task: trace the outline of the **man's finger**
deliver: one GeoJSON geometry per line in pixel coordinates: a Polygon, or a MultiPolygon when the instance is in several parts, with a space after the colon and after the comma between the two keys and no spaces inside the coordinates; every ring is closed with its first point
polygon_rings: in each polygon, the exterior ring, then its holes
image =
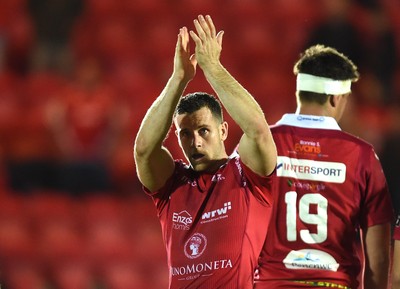
{"type": "Polygon", "coordinates": [[[216,33],[216,30],[211,17],[210,15],[206,15],[206,20],[208,24],[209,30],[210,28],[211,37],[215,37],[216,33]]]}
{"type": "Polygon", "coordinates": [[[193,66],[196,67],[197,65],[197,60],[195,54],[192,54],[190,57],[190,61],[193,66]]]}
{"type": "Polygon", "coordinates": [[[219,31],[216,37],[217,39],[218,44],[222,47],[222,43],[224,32],[225,31],[219,31]]]}
{"type": "Polygon", "coordinates": [[[201,47],[202,43],[202,42],[198,35],[192,31],[189,32],[192,39],[195,42],[196,46],[197,47],[201,47]]]}
{"type": "Polygon", "coordinates": [[[211,31],[209,25],[209,21],[208,19],[206,20],[203,15],[199,15],[198,18],[199,23],[202,28],[202,31],[203,29],[205,35],[208,36],[212,36],[211,31]]]}
{"type": "Polygon", "coordinates": [[[182,37],[182,46],[184,50],[185,51],[189,51],[189,38],[188,34],[187,29],[188,28],[184,27],[181,29],[182,37]]]}
{"type": "Polygon", "coordinates": [[[198,19],[195,19],[194,22],[195,27],[199,37],[200,38],[204,39],[205,37],[205,32],[203,28],[198,19]]]}
{"type": "Polygon", "coordinates": [[[177,52],[180,48],[182,44],[182,29],[183,28],[179,29],[179,31],[176,44],[176,50],[177,52]]]}

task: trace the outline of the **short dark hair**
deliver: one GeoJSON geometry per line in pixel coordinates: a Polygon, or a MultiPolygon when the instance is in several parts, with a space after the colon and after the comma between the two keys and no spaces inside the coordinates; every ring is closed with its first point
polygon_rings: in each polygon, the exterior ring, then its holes
{"type": "Polygon", "coordinates": [[[182,97],[179,102],[175,111],[174,118],[178,115],[187,113],[190,114],[204,107],[206,107],[211,111],[212,115],[216,118],[221,122],[223,121],[223,116],[222,107],[220,101],[214,96],[210,94],[203,92],[193,92],[195,93],[190,93],[182,97]]]}
{"type": "MultiPolygon", "coordinates": [[[[335,80],[352,80],[350,81],[355,82],[360,78],[357,66],[346,56],[334,48],[318,44],[308,48],[301,54],[299,59],[295,64],[293,70],[294,74],[296,75],[300,73],[308,74],[316,76],[329,78],[335,80]]],[[[323,99],[327,99],[326,94],[323,94],[311,92],[299,91],[298,93],[301,100],[308,101],[316,101],[322,104],[323,99]]]]}

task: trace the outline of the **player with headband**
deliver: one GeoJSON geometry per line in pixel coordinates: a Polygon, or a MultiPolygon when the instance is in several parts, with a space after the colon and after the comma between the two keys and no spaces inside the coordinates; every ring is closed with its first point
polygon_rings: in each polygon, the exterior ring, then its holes
{"type": "Polygon", "coordinates": [[[315,45],[304,51],[294,67],[294,72],[297,77],[297,109],[295,114],[286,114],[271,128],[278,152],[277,168],[273,191],[276,200],[273,210],[270,226],[259,262],[255,284],[255,289],[296,288],[329,288],[356,289],[363,285],[365,289],[387,288],[390,236],[390,226],[393,216],[389,192],[381,166],[372,146],[366,142],[341,130],[338,123],[342,116],[351,91],[351,84],[359,79],[359,74],[356,67],[351,60],[333,48],[320,45],[315,45]],[[361,275],[365,263],[365,275],[361,275]]]}

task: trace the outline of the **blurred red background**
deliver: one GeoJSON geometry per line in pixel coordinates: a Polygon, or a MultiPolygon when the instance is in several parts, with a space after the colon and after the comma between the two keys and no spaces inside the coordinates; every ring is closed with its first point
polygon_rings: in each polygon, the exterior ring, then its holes
{"type": "MultiPolygon", "coordinates": [[[[136,176],[132,153],[134,138],[145,112],[161,91],[172,70],[174,48],[179,28],[183,26],[193,29],[193,20],[200,14],[211,14],[217,28],[225,31],[221,60],[230,72],[253,94],[264,110],[268,121],[273,124],[284,112],[294,112],[296,106],[294,94],[295,84],[292,68],[300,52],[314,41],[343,47],[345,54],[353,55],[361,73],[361,80],[353,86],[353,95],[346,114],[340,123],[343,129],[359,136],[372,143],[381,159],[398,210],[400,185],[395,174],[399,171],[400,117],[400,71],[398,61],[400,53],[400,1],[378,0],[341,1],[285,0],[219,0],[165,0],[1,0],[0,5],[0,284],[4,289],[79,288],[127,289],[132,288],[166,288],[168,271],[159,223],[151,199],[144,195],[136,176]],[[344,46],[341,32],[343,27],[354,29],[354,43],[344,46]],[[318,31],[333,31],[325,34],[325,39],[318,38],[318,31]]],[[[211,91],[200,70],[186,91],[211,91]]],[[[238,127],[226,116],[231,128],[227,149],[232,151],[241,135],[238,127]]],[[[176,157],[183,158],[172,131],[165,143],[176,157]]]]}

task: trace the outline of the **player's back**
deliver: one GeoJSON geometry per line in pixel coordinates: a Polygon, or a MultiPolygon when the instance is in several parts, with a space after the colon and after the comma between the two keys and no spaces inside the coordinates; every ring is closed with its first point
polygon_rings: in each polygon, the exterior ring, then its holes
{"type": "Polygon", "coordinates": [[[387,194],[381,192],[387,190],[385,180],[379,163],[371,146],[365,142],[340,130],[335,121],[330,118],[293,115],[286,115],[272,130],[278,151],[277,174],[274,184],[275,203],[269,231],[260,260],[259,277],[255,288],[278,288],[273,286],[277,280],[303,281],[279,288],[302,288],[320,286],[330,287],[338,285],[344,286],[336,288],[357,288],[357,280],[361,267],[359,254],[361,250],[359,228],[381,223],[388,218],[380,206],[387,208],[387,194]]]}

